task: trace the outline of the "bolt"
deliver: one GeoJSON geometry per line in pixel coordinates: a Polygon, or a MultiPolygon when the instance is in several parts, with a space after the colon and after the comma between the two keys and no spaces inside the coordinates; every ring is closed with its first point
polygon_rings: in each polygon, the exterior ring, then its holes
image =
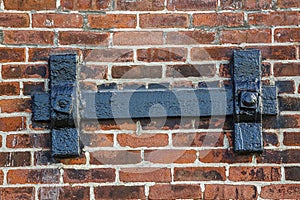
{"type": "Polygon", "coordinates": [[[242,97],[242,103],[246,106],[251,107],[256,105],[257,103],[257,96],[253,93],[247,92],[243,94],[242,97]]]}
{"type": "Polygon", "coordinates": [[[66,108],[67,104],[68,106],[68,101],[64,99],[60,99],[58,102],[58,106],[61,108],[66,108]]]}

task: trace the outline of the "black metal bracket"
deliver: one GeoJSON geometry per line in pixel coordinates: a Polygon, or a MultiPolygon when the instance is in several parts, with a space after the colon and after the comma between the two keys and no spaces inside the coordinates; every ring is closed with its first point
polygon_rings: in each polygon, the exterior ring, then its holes
{"type": "Polygon", "coordinates": [[[240,153],[257,153],[262,152],[263,148],[262,135],[262,115],[276,115],[278,111],[277,106],[277,92],[275,86],[262,86],[261,81],[261,54],[259,50],[238,50],[234,52],[232,66],[233,76],[233,88],[228,88],[224,89],[218,88],[178,89],[169,90],[168,88],[145,89],[145,88],[130,90],[105,89],[101,88],[98,92],[86,92],[82,91],[80,95],[81,107],[79,113],[77,94],[76,78],[77,74],[76,63],[76,54],[55,55],[51,55],[49,63],[50,67],[50,94],[46,93],[33,95],[33,121],[51,121],[52,137],[52,148],[53,156],[60,157],[79,156],[81,147],[79,139],[79,134],[76,128],[77,115],[80,115],[81,119],[107,119],[130,118],[169,117],[216,116],[232,115],[235,120],[234,133],[235,131],[234,150],[240,153]],[[150,115],[150,108],[152,111],[150,115]]]}

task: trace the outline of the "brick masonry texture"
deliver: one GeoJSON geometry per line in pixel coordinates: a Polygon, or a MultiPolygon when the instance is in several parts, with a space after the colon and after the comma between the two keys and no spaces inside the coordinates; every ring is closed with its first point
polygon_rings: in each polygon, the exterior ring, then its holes
{"type": "MultiPolygon", "coordinates": [[[[50,200],[154,199],[262,199],[300,199],[300,44],[300,0],[0,0],[0,200],[50,200]],[[32,122],[32,94],[49,91],[49,58],[50,54],[73,53],[78,54],[78,92],[89,91],[152,89],[228,88],[232,87],[230,62],[235,49],[259,49],[262,53],[262,81],[264,85],[275,85],[278,90],[278,115],[265,117],[262,122],[264,150],[261,154],[238,154],[233,151],[234,136],[233,129],[234,120],[231,116],[134,119],[98,120],[80,120],[79,127],[83,151],[78,158],[53,158],[51,154],[51,141],[50,122],[32,122]]],[[[159,106],[149,112],[163,111],[159,106]]]]}

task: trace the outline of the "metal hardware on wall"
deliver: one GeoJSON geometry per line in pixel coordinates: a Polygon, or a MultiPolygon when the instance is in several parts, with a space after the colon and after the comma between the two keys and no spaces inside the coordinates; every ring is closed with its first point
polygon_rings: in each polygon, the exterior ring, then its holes
{"type": "Polygon", "coordinates": [[[152,105],[159,104],[166,110],[162,113],[160,108],[151,113],[151,117],[209,116],[228,115],[234,116],[235,121],[234,130],[235,134],[234,145],[234,150],[239,153],[257,153],[262,152],[263,148],[262,137],[262,115],[277,115],[277,94],[276,87],[272,86],[262,86],[261,81],[261,54],[259,50],[235,50],[233,57],[233,61],[231,65],[233,73],[233,88],[228,88],[224,89],[218,88],[182,89],[155,88],[132,90],[119,90],[100,87],[98,92],[88,92],[82,91],[80,97],[81,101],[85,102],[79,113],[76,100],[76,56],[75,54],[55,55],[50,55],[50,94],[45,93],[33,95],[33,121],[51,121],[52,137],[52,154],[56,157],[62,157],[79,156],[81,147],[79,139],[79,134],[75,127],[76,116],[80,114],[82,120],[94,119],[141,118],[149,118],[149,111],[152,105]],[[122,100],[128,101],[128,106],[124,108],[122,100]],[[113,109],[118,108],[117,112],[113,109]],[[190,98],[192,95],[194,99],[190,98]]]}

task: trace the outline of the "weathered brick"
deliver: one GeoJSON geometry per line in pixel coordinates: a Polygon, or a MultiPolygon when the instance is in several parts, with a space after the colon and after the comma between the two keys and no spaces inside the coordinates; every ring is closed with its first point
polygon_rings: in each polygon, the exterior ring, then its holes
{"type": "Polygon", "coordinates": [[[169,62],[173,61],[174,62],[179,61],[183,62],[186,61],[187,54],[187,50],[183,48],[150,48],[146,49],[141,49],[137,50],[137,54],[138,58],[139,61],[150,62],[169,62]]]}
{"type": "Polygon", "coordinates": [[[12,199],[19,200],[34,200],[35,198],[35,191],[34,187],[18,187],[16,188],[10,187],[8,188],[0,188],[0,199],[7,200],[14,200],[12,199]]]}
{"type": "Polygon", "coordinates": [[[168,144],[168,135],[166,134],[144,134],[140,135],[132,134],[118,134],[117,136],[118,144],[124,147],[128,146],[133,148],[142,147],[160,147],[167,146],[168,144]]]}
{"type": "Polygon", "coordinates": [[[187,14],[141,14],[140,17],[140,27],[143,28],[187,28],[189,25],[189,18],[187,14]]]}
{"type": "Polygon", "coordinates": [[[222,149],[219,149],[215,150],[201,150],[200,153],[199,157],[201,162],[210,163],[251,163],[252,159],[252,156],[250,155],[242,155],[234,153],[232,150],[222,149]]]}
{"type": "Polygon", "coordinates": [[[89,62],[89,61],[92,62],[133,62],[133,50],[129,49],[119,49],[105,48],[107,49],[102,49],[86,50],[84,53],[84,61],[89,62]]]}
{"type": "Polygon", "coordinates": [[[77,54],[79,56],[81,55],[81,51],[77,49],[65,48],[29,48],[29,60],[30,62],[43,61],[47,61],[47,63],[51,54],[58,54],[73,53],[77,54]]]}
{"type": "Polygon", "coordinates": [[[124,168],[120,170],[119,175],[120,181],[127,182],[170,182],[171,180],[171,173],[170,169],[166,168],[150,168],[145,167],[141,168],[124,168]]]}
{"type": "Polygon", "coordinates": [[[32,148],[33,146],[33,135],[27,134],[9,134],[11,135],[7,135],[6,140],[6,146],[9,148],[32,148]]]}
{"type": "Polygon", "coordinates": [[[295,60],[296,58],[296,47],[294,46],[254,46],[250,47],[251,46],[245,48],[252,49],[256,49],[261,50],[262,58],[263,60],[267,59],[274,60],[295,60]]]}
{"type": "Polygon", "coordinates": [[[300,126],[300,115],[295,114],[293,115],[285,115],[277,117],[271,116],[266,117],[265,115],[263,118],[263,128],[267,129],[274,128],[272,129],[283,128],[299,128],[300,126]]]}
{"type": "Polygon", "coordinates": [[[6,118],[0,118],[0,131],[8,132],[9,131],[20,131],[26,129],[26,118],[24,117],[8,117],[6,118]]]}
{"type": "Polygon", "coordinates": [[[136,15],[128,14],[107,14],[103,15],[88,15],[88,23],[89,27],[94,28],[112,29],[115,28],[135,28],[137,24],[137,22],[136,15]]]}
{"type": "Polygon", "coordinates": [[[194,30],[196,31],[188,31],[168,32],[167,35],[166,44],[177,45],[182,45],[201,44],[209,44],[214,43],[216,33],[212,32],[203,31],[199,30],[194,30]]]}
{"type": "Polygon", "coordinates": [[[202,193],[200,187],[200,185],[182,184],[175,185],[167,184],[157,184],[155,185],[150,187],[149,195],[149,199],[201,199],[202,193]]]}
{"type": "Polygon", "coordinates": [[[0,94],[3,95],[19,95],[20,93],[20,86],[18,82],[0,82],[0,94]]]}
{"type": "Polygon", "coordinates": [[[107,151],[103,150],[99,151],[91,152],[90,155],[90,164],[105,165],[107,164],[112,165],[117,165],[132,164],[136,164],[141,162],[142,160],[140,151],[114,150],[116,151],[111,150],[107,151]]]}
{"type": "Polygon", "coordinates": [[[63,14],[45,13],[47,14],[41,13],[37,13],[39,14],[33,14],[32,17],[32,26],[35,27],[55,28],[81,28],[83,25],[83,18],[81,15],[77,14],[63,14]]]}
{"type": "Polygon", "coordinates": [[[265,167],[230,167],[229,178],[230,180],[235,181],[280,181],[281,178],[280,167],[267,167],[263,166],[265,167]]]}
{"type": "Polygon", "coordinates": [[[115,170],[110,168],[100,169],[102,168],[98,168],[96,169],[85,169],[87,170],[79,169],[65,169],[64,172],[63,179],[64,177],[64,182],[69,183],[73,183],[92,182],[99,182],[97,183],[106,182],[114,182],[115,180],[115,170]]]}
{"type": "Polygon", "coordinates": [[[283,144],[289,146],[300,146],[300,132],[284,132],[284,137],[283,144]]]}
{"type": "Polygon", "coordinates": [[[273,5],[272,4],[272,0],[221,0],[221,9],[228,10],[257,10],[272,9],[273,5]]]}
{"type": "Polygon", "coordinates": [[[176,163],[194,163],[197,157],[196,155],[196,151],[194,150],[181,150],[169,149],[166,149],[162,150],[146,150],[144,154],[144,160],[147,161],[154,163],[163,163],[167,164],[176,163]]]}
{"type": "Polygon", "coordinates": [[[94,0],[88,0],[90,1],[82,0],[76,0],[78,1],[70,0],[61,0],[61,5],[63,10],[73,10],[78,11],[76,10],[85,11],[92,10],[90,11],[96,10],[94,11],[108,10],[111,6],[111,1],[109,0],[100,0],[102,1],[94,0]]]}
{"type": "Polygon", "coordinates": [[[23,87],[23,94],[26,95],[31,95],[35,93],[41,93],[45,91],[45,89],[44,82],[24,82],[23,87]]]}
{"type": "Polygon", "coordinates": [[[253,29],[251,30],[227,30],[221,31],[220,36],[220,42],[223,43],[232,43],[236,44],[245,43],[271,43],[271,30],[269,29],[263,29],[255,30],[257,29],[253,29]]]}
{"type": "Polygon", "coordinates": [[[7,180],[9,184],[27,184],[25,183],[32,184],[42,184],[59,183],[59,178],[60,176],[59,169],[18,169],[16,170],[9,170],[7,176],[7,180]]]}
{"type": "Polygon", "coordinates": [[[286,167],[284,168],[285,172],[285,179],[287,180],[296,181],[300,181],[300,167],[298,166],[295,166],[291,167],[286,167]]]}
{"type": "Polygon", "coordinates": [[[169,0],[167,6],[168,10],[172,10],[187,11],[196,11],[205,10],[209,11],[212,10],[212,11],[217,9],[217,0],[208,0],[202,1],[204,0],[199,1],[189,0],[169,0]]]}
{"type": "Polygon", "coordinates": [[[274,63],[273,72],[274,70],[274,76],[280,77],[281,76],[300,76],[300,63],[274,63]]]}
{"type": "Polygon", "coordinates": [[[4,43],[9,44],[32,44],[47,45],[45,44],[53,45],[54,39],[54,32],[50,31],[31,31],[25,30],[27,31],[19,30],[17,31],[4,31],[4,43]]]}
{"type": "Polygon", "coordinates": [[[99,186],[101,187],[96,187],[94,188],[95,194],[95,200],[110,199],[146,199],[145,195],[145,191],[143,186],[99,186]]]}
{"type": "Polygon", "coordinates": [[[161,78],[162,76],[162,67],[160,66],[149,66],[142,65],[138,66],[113,66],[111,70],[112,70],[112,76],[113,78],[122,79],[132,79],[151,78],[161,78]]]}
{"type": "Polygon", "coordinates": [[[0,48],[0,62],[20,62],[25,61],[25,49],[23,48],[0,48]]]}
{"type": "Polygon", "coordinates": [[[223,167],[195,167],[181,168],[177,168],[177,166],[174,170],[174,180],[177,181],[224,181],[226,178],[225,172],[225,168],[223,167]]]}
{"type": "Polygon", "coordinates": [[[0,13],[0,27],[9,27],[18,28],[29,27],[29,16],[28,14],[18,13],[0,13]]]}
{"type": "Polygon", "coordinates": [[[275,29],[274,35],[276,43],[277,42],[300,42],[300,29],[298,28],[283,28],[279,29],[275,29]]]}
{"type": "Polygon", "coordinates": [[[292,7],[299,8],[300,6],[300,2],[297,0],[278,0],[277,3],[278,7],[283,8],[294,8],[292,7]]]}
{"type": "Polygon", "coordinates": [[[21,0],[23,1],[15,0],[4,0],[4,5],[5,9],[10,10],[54,10],[56,7],[56,0],[37,0],[39,1],[33,0],[21,0]]]}
{"type": "Polygon", "coordinates": [[[284,11],[285,12],[278,11],[277,12],[263,13],[252,13],[248,15],[249,24],[251,25],[262,26],[271,26],[290,25],[298,25],[299,23],[299,13],[296,11],[292,11],[288,12],[284,11]]]}
{"type": "Polygon", "coordinates": [[[281,151],[277,150],[265,150],[262,154],[257,157],[257,162],[260,163],[279,163],[277,164],[284,163],[298,163],[300,162],[300,158],[299,155],[300,151],[296,149],[288,149],[290,150],[285,150],[281,151]]]}
{"type": "Polygon", "coordinates": [[[31,156],[30,152],[1,152],[0,155],[1,160],[0,165],[2,167],[17,167],[30,166],[31,164],[31,156]]]}
{"type": "Polygon", "coordinates": [[[59,38],[58,36],[59,42],[60,44],[65,45],[77,44],[78,45],[99,45],[108,46],[108,40],[109,34],[107,33],[86,32],[85,32],[65,31],[63,32],[59,32],[59,38]]]}
{"type": "Polygon", "coordinates": [[[243,13],[239,12],[240,13],[233,13],[229,12],[231,13],[208,13],[194,14],[193,17],[193,25],[196,26],[210,26],[208,27],[221,26],[229,27],[242,26],[244,23],[244,17],[243,13]]]}
{"type": "Polygon", "coordinates": [[[283,93],[292,94],[295,92],[295,82],[292,80],[287,80],[285,81],[277,81],[275,84],[278,89],[278,93],[281,94],[283,93]]]}
{"type": "Polygon", "coordinates": [[[233,50],[237,48],[229,47],[203,47],[205,48],[197,47],[193,47],[191,51],[191,59],[194,61],[213,60],[230,60],[233,54],[233,50]]]}
{"type": "Polygon", "coordinates": [[[271,199],[299,199],[300,197],[300,185],[298,184],[272,184],[274,185],[270,185],[264,186],[262,187],[260,195],[262,198],[271,199]]]}
{"type": "Polygon", "coordinates": [[[183,64],[185,65],[168,65],[167,67],[166,76],[169,77],[175,78],[190,77],[212,77],[214,76],[216,72],[216,68],[215,65],[211,64],[205,64],[189,65],[183,64]]]}
{"type": "Polygon", "coordinates": [[[263,140],[264,146],[279,146],[278,134],[277,133],[267,132],[263,132],[263,140]]]}
{"type": "Polygon", "coordinates": [[[127,46],[146,45],[162,45],[163,43],[163,33],[161,32],[118,32],[113,34],[113,45],[120,46],[126,45],[127,46]]]}
{"type": "Polygon", "coordinates": [[[152,1],[146,0],[134,1],[120,0],[116,0],[115,6],[116,4],[116,10],[124,10],[129,11],[127,10],[134,11],[152,11],[163,10],[164,8],[164,0],[150,0],[152,1]]]}
{"type": "MultiPolygon", "coordinates": [[[[87,163],[87,159],[84,153],[82,153],[79,157],[71,158],[65,158],[59,159],[59,162],[64,164],[67,165],[83,165],[87,163]]],[[[52,155],[51,156],[52,158],[52,155]]]]}
{"type": "Polygon", "coordinates": [[[237,185],[209,184],[210,185],[205,185],[205,187],[204,198],[212,200],[213,199],[240,199],[249,200],[256,199],[258,194],[257,195],[257,190],[255,186],[249,185],[237,185]]]}
{"type": "Polygon", "coordinates": [[[35,64],[31,65],[29,64],[25,64],[23,65],[3,65],[2,68],[2,78],[5,79],[25,78],[47,78],[48,76],[48,66],[45,64],[35,64]]]}
{"type": "Polygon", "coordinates": [[[85,146],[94,147],[109,147],[113,146],[114,143],[113,134],[103,134],[87,133],[83,133],[80,135],[80,139],[85,146]]]}
{"type": "Polygon", "coordinates": [[[76,187],[72,186],[57,187],[53,186],[54,187],[40,187],[38,191],[39,200],[40,199],[44,199],[42,200],[51,199],[68,199],[85,200],[89,200],[90,198],[90,191],[89,187],[75,186],[76,187]]]}
{"type": "Polygon", "coordinates": [[[300,111],[300,98],[288,97],[280,97],[278,98],[279,106],[280,111],[300,111]]]}
{"type": "Polygon", "coordinates": [[[223,144],[224,134],[221,132],[217,133],[206,132],[208,133],[202,133],[198,132],[200,133],[176,133],[172,135],[172,141],[174,146],[184,147],[188,147],[192,146],[193,147],[197,146],[200,147],[200,146],[207,147],[218,147],[223,146],[223,144]]]}

